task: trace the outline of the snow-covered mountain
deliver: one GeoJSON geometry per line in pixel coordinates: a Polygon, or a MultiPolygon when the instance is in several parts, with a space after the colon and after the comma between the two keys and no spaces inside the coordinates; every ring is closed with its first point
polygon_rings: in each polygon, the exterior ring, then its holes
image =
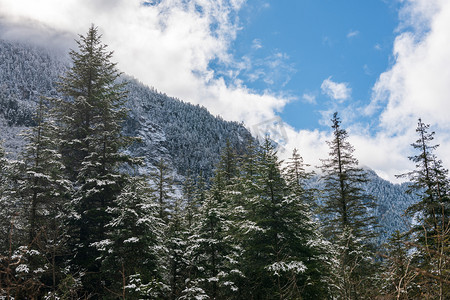
{"type": "MultiPolygon", "coordinates": [[[[145,157],[145,169],[151,169],[162,157],[178,175],[185,175],[188,171],[195,175],[200,174],[207,178],[212,175],[214,166],[218,160],[221,147],[225,146],[227,139],[237,151],[243,150],[245,141],[252,136],[243,125],[236,122],[229,122],[212,115],[203,107],[193,105],[170,97],[144,85],[131,77],[124,76],[120,79],[127,81],[129,116],[125,125],[125,130],[127,134],[141,137],[142,142],[132,147],[132,154],[145,157]]],[[[1,129],[0,138],[4,140],[4,145],[7,151],[14,154],[22,144],[19,134],[22,129],[33,124],[32,118],[34,109],[41,96],[58,96],[55,83],[64,72],[69,64],[67,57],[59,55],[49,50],[12,42],[0,41],[0,123],[1,129]]]]}
{"type": "MultiPolygon", "coordinates": [[[[251,138],[249,131],[240,123],[226,121],[209,113],[204,107],[196,106],[168,96],[144,85],[131,77],[123,76],[121,80],[127,80],[129,116],[125,125],[126,134],[141,137],[142,142],[133,146],[130,150],[132,154],[145,157],[145,165],[141,172],[148,172],[155,168],[156,163],[162,158],[172,167],[175,177],[180,180],[188,172],[195,176],[201,174],[208,179],[213,173],[214,166],[218,160],[220,151],[229,139],[232,146],[239,151],[243,151],[246,139],[251,138]]],[[[57,96],[56,83],[69,64],[67,57],[45,49],[18,43],[0,40],[0,136],[7,151],[13,154],[18,153],[23,141],[19,135],[20,131],[33,124],[32,115],[40,96],[57,96]]],[[[367,187],[369,193],[375,196],[379,205],[374,212],[381,226],[379,242],[385,241],[395,229],[406,230],[408,226],[407,219],[401,215],[409,205],[417,201],[415,196],[405,194],[406,185],[395,185],[378,177],[374,172],[370,171],[371,182],[367,187]]]]}

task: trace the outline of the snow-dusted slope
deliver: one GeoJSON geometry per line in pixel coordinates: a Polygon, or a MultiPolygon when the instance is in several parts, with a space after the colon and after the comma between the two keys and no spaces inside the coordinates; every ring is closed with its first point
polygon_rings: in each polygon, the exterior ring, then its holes
{"type": "MultiPolygon", "coordinates": [[[[203,107],[195,106],[167,96],[140,83],[135,79],[124,76],[121,80],[127,81],[129,117],[125,125],[125,130],[128,134],[141,137],[142,143],[134,145],[130,150],[136,155],[145,157],[146,169],[151,169],[162,157],[180,175],[184,175],[188,170],[193,174],[201,174],[206,177],[211,177],[214,166],[218,160],[220,151],[228,139],[236,149],[243,149],[243,143],[250,135],[243,125],[235,122],[228,122],[213,116],[203,107]]],[[[22,140],[18,134],[24,127],[33,125],[32,117],[34,108],[40,96],[58,96],[55,83],[67,68],[69,61],[66,57],[45,49],[22,44],[0,41],[0,123],[1,129],[0,138],[4,140],[4,145],[10,153],[17,153],[22,140]]]]}
{"type": "MultiPolygon", "coordinates": [[[[212,115],[203,107],[192,105],[170,97],[144,85],[132,78],[124,76],[121,80],[129,81],[128,88],[129,92],[127,105],[130,111],[125,126],[125,132],[130,135],[141,137],[142,142],[133,146],[130,150],[134,155],[145,157],[146,164],[141,171],[148,174],[162,157],[174,170],[174,177],[181,179],[189,170],[194,176],[200,174],[209,178],[219,157],[220,149],[224,148],[227,138],[238,152],[243,150],[245,141],[250,135],[243,125],[235,122],[228,122],[212,115]]],[[[0,41],[0,139],[4,140],[4,145],[11,154],[18,153],[23,141],[19,135],[21,130],[33,124],[32,117],[34,108],[40,96],[58,96],[55,83],[67,68],[69,61],[67,57],[59,55],[48,50],[22,44],[0,41]]],[[[369,193],[375,196],[379,205],[374,212],[381,225],[381,236],[379,242],[385,241],[395,229],[407,230],[407,221],[402,215],[405,209],[417,199],[413,196],[405,195],[406,185],[395,185],[380,178],[373,172],[370,173],[371,182],[367,187],[369,193]]],[[[313,184],[320,187],[320,181],[313,184]]]]}

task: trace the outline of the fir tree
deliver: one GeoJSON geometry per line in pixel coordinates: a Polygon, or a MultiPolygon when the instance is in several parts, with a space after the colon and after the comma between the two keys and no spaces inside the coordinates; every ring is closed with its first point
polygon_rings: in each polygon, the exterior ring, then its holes
{"type": "Polygon", "coordinates": [[[418,286],[413,282],[417,275],[414,264],[412,263],[413,257],[407,253],[411,252],[411,248],[407,244],[407,235],[396,231],[391,237],[385,247],[387,251],[385,257],[386,259],[383,264],[384,270],[383,275],[382,273],[383,281],[382,292],[385,296],[397,299],[410,299],[414,297],[418,297],[420,295],[418,286]]]}
{"type": "Polygon", "coordinates": [[[283,207],[285,221],[288,223],[288,228],[292,237],[288,239],[290,248],[295,249],[291,254],[304,264],[306,268],[304,274],[296,274],[291,271],[290,278],[285,289],[285,298],[293,298],[297,297],[310,298],[326,297],[329,287],[325,280],[330,276],[329,271],[330,247],[329,243],[325,240],[320,231],[320,225],[313,215],[315,204],[316,190],[307,187],[308,181],[314,176],[314,172],[305,170],[309,165],[305,164],[297,149],[294,149],[292,156],[287,162],[283,174],[288,190],[288,194],[285,199],[283,207]]]}
{"type": "MultiPolygon", "coordinates": [[[[5,151],[1,142],[0,143],[0,212],[0,240],[7,241],[10,234],[11,225],[13,220],[17,213],[10,190],[11,190],[11,174],[12,176],[11,162],[7,159],[5,151]]],[[[5,242],[4,244],[0,245],[0,254],[8,250],[5,242]]]]}
{"type": "Polygon", "coordinates": [[[450,198],[449,194],[450,186],[448,175],[448,170],[443,167],[442,163],[433,152],[440,145],[432,145],[435,132],[429,132],[429,125],[424,124],[420,118],[416,131],[420,138],[412,145],[419,153],[408,158],[416,164],[416,170],[398,176],[408,178],[412,183],[408,192],[418,194],[421,200],[407,209],[406,213],[410,216],[415,218],[416,224],[413,228],[413,240],[410,245],[417,249],[417,258],[415,262],[419,275],[416,282],[422,286],[422,297],[430,297],[438,299],[444,299],[450,296],[450,289],[448,288],[450,281],[450,198]]]}
{"type": "Polygon", "coordinates": [[[120,168],[125,163],[133,163],[138,162],[122,151],[131,143],[132,139],[123,135],[122,130],[122,125],[126,116],[126,110],[123,106],[126,96],[123,84],[116,83],[116,79],[120,76],[115,64],[110,61],[112,55],[101,42],[101,38],[96,27],[91,26],[85,37],[81,35],[78,44],[78,52],[72,50],[70,54],[73,64],[59,84],[59,89],[65,98],[54,100],[56,118],[60,129],[59,134],[61,141],[60,149],[68,178],[73,182],[75,189],[72,202],[73,211],[72,215],[72,244],[75,257],[73,268],[79,268],[87,272],[83,283],[89,291],[96,292],[101,287],[99,273],[100,267],[99,262],[94,259],[98,256],[98,250],[92,245],[106,238],[106,226],[112,218],[106,209],[113,206],[114,200],[128,183],[128,176],[121,172],[120,168]]]}
{"type": "Polygon", "coordinates": [[[40,257],[35,254],[28,258],[33,273],[38,274],[45,285],[50,286],[52,291],[56,290],[57,284],[63,275],[60,261],[66,252],[66,232],[64,226],[66,207],[71,190],[71,186],[69,181],[63,177],[64,168],[58,151],[59,141],[56,135],[57,129],[55,123],[46,112],[47,108],[42,97],[34,119],[36,125],[25,134],[25,138],[28,142],[22,157],[21,163],[16,165],[20,173],[25,175],[17,181],[17,189],[21,199],[22,205],[25,209],[24,213],[28,232],[26,245],[35,253],[41,253],[40,257]],[[42,270],[41,273],[35,270],[42,270]]]}
{"type": "Polygon", "coordinates": [[[193,235],[190,238],[190,245],[188,249],[191,258],[190,261],[193,268],[193,276],[189,285],[184,292],[185,295],[193,291],[201,291],[213,299],[229,299],[235,297],[235,293],[238,289],[235,283],[235,279],[239,278],[241,273],[238,267],[240,248],[233,236],[234,222],[230,213],[232,210],[232,203],[228,193],[229,187],[233,182],[236,172],[232,170],[236,164],[236,159],[229,143],[222,151],[221,159],[215,172],[211,188],[205,195],[206,196],[195,220],[193,235]]]}
{"type": "MultiPolygon", "coordinates": [[[[248,224],[243,241],[244,253],[242,262],[247,285],[243,298],[286,299],[296,299],[306,295],[310,297],[324,297],[326,293],[326,287],[321,280],[321,270],[320,249],[320,245],[320,235],[314,234],[315,228],[310,211],[306,210],[308,200],[297,182],[289,176],[289,185],[281,171],[281,163],[278,159],[271,141],[267,137],[254,158],[254,167],[248,166],[244,168],[252,173],[243,176],[247,178],[243,184],[244,188],[243,194],[247,202],[245,209],[246,217],[253,224],[248,224]]],[[[292,174],[292,170],[289,170],[288,174],[292,174]]]]}
{"type": "Polygon", "coordinates": [[[155,189],[155,193],[157,198],[159,209],[159,218],[167,222],[170,209],[171,205],[171,195],[173,192],[173,181],[171,177],[171,171],[167,163],[161,158],[156,166],[157,169],[156,172],[152,173],[152,178],[154,181],[155,189]]]}
{"type": "Polygon", "coordinates": [[[189,210],[183,210],[183,205],[181,199],[176,199],[173,206],[173,210],[171,212],[170,219],[167,225],[167,234],[166,232],[167,240],[168,262],[167,275],[170,286],[170,299],[177,299],[182,295],[182,291],[186,288],[186,280],[189,276],[189,256],[187,252],[188,246],[188,238],[192,229],[192,222],[192,216],[184,216],[193,212],[189,210]]]}
{"type": "Polygon", "coordinates": [[[102,263],[101,270],[105,280],[105,288],[112,298],[120,297],[127,298],[159,298],[167,292],[168,288],[163,282],[161,266],[163,265],[160,259],[165,251],[161,248],[163,232],[166,226],[159,217],[157,202],[151,195],[151,191],[143,178],[132,178],[114,201],[113,205],[106,210],[112,217],[107,226],[106,239],[93,243],[100,253],[99,259],[102,263]]]}
{"type": "Polygon", "coordinates": [[[341,129],[341,121],[335,112],[332,119],[333,139],[327,142],[330,148],[329,159],[322,159],[322,169],[325,186],[323,192],[324,202],[323,207],[324,231],[336,247],[335,282],[341,298],[346,299],[355,299],[368,296],[371,291],[370,283],[374,283],[374,268],[371,262],[374,258],[372,247],[372,240],[375,236],[374,228],[376,225],[374,217],[370,215],[370,211],[375,206],[373,198],[364,192],[363,187],[368,181],[367,174],[363,169],[359,168],[357,159],[353,156],[354,148],[348,141],[348,134],[345,129],[341,129]]]}

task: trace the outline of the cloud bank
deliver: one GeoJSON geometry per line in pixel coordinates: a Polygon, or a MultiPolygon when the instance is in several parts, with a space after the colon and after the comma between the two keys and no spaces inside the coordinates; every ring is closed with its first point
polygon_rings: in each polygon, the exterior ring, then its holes
{"type": "MultiPolygon", "coordinates": [[[[34,36],[36,41],[44,39],[69,45],[73,45],[72,41],[78,33],[85,33],[93,22],[103,34],[103,40],[115,53],[114,58],[118,63],[119,69],[168,94],[196,104],[205,105],[214,115],[220,115],[229,120],[243,121],[250,126],[263,120],[273,118],[277,112],[282,110],[289,99],[266,92],[258,93],[249,89],[237,80],[227,80],[210,67],[211,61],[216,61],[225,66],[230,66],[230,70],[236,67],[234,59],[229,53],[230,43],[234,40],[239,29],[238,13],[245,0],[220,0],[216,1],[196,0],[172,0],[158,1],[118,0],[109,1],[103,0],[44,0],[40,1],[26,0],[0,0],[0,8],[1,38],[22,38],[26,40],[34,36]]],[[[272,63],[277,63],[280,58],[276,56],[272,63]]],[[[231,79],[236,76],[228,74],[231,79]]]]}
{"type": "MultiPolygon", "coordinates": [[[[229,120],[243,121],[251,129],[256,124],[274,119],[291,99],[268,92],[257,92],[250,89],[237,79],[237,72],[244,74],[251,68],[264,70],[248,74],[249,81],[263,79],[269,86],[272,78],[282,83],[295,71],[288,63],[289,56],[281,52],[268,57],[272,69],[278,69],[284,64],[281,73],[267,74],[262,63],[249,58],[238,62],[232,55],[231,44],[235,39],[240,27],[238,15],[246,0],[147,0],[40,0],[0,0],[0,38],[20,39],[62,48],[75,47],[73,40],[78,33],[85,33],[92,22],[103,32],[103,41],[115,51],[114,58],[121,70],[166,93],[192,103],[203,105],[214,114],[229,120]],[[226,67],[219,71],[210,66],[213,61],[226,67]]],[[[355,154],[361,163],[374,169],[386,179],[395,180],[395,175],[415,167],[406,159],[411,153],[410,145],[416,138],[414,130],[419,116],[437,132],[437,142],[441,144],[438,155],[445,160],[450,154],[450,120],[448,114],[450,104],[450,0],[404,0],[399,14],[400,22],[393,49],[393,61],[389,69],[380,75],[373,89],[372,101],[368,107],[355,108],[355,104],[350,103],[351,95],[350,83],[336,82],[330,77],[324,80],[320,87],[322,93],[333,99],[330,105],[349,106],[342,113],[344,121],[356,150],[355,154]],[[351,123],[351,114],[362,114],[380,119],[370,131],[367,124],[351,123]]],[[[299,148],[306,161],[314,166],[320,164],[319,158],[327,158],[328,150],[325,141],[330,138],[329,131],[309,130],[297,130],[285,123],[286,142],[282,157],[286,158],[294,147],[299,148]]],[[[304,94],[300,99],[308,105],[317,103],[316,94],[304,94]]],[[[256,51],[263,46],[259,40],[254,40],[252,49],[256,51]]],[[[356,31],[349,33],[349,38],[356,35],[356,31]]]]}
{"type": "MultiPolygon", "coordinates": [[[[448,169],[450,165],[450,7],[450,0],[405,0],[399,14],[400,21],[393,47],[393,60],[390,68],[381,74],[373,88],[371,103],[366,107],[354,107],[353,103],[343,102],[349,106],[342,111],[343,125],[349,131],[350,141],[355,147],[355,155],[363,165],[371,167],[382,177],[391,181],[398,182],[395,175],[402,174],[415,168],[414,164],[409,161],[407,157],[415,154],[410,144],[419,138],[415,131],[419,118],[432,125],[430,131],[436,131],[435,143],[440,145],[436,152],[448,169]],[[366,115],[379,121],[375,124],[371,125],[352,122],[352,114],[366,115]]],[[[298,130],[288,127],[289,139],[288,148],[297,147],[304,151],[305,160],[314,163],[327,156],[328,150],[324,142],[332,137],[327,132],[298,130]]],[[[350,97],[349,85],[332,81],[331,77],[323,81],[321,91],[332,99],[343,101],[350,97]]]]}

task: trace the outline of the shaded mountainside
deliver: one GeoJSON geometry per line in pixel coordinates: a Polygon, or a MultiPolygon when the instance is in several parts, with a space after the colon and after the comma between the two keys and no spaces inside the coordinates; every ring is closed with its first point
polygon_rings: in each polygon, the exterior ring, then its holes
{"type": "MultiPolygon", "coordinates": [[[[410,230],[410,218],[404,215],[405,210],[411,205],[419,201],[418,197],[416,195],[406,193],[408,187],[408,183],[398,184],[394,184],[379,177],[372,169],[364,168],[368,174],[369,182],[361,186],[367,193],[375,198],[375,202],[377,206],[368,213],[376,217],[379,226],[376,230],[379,235],[376,239],[375,244],[380,245],[387,241],[396,230],[403,232],[410,230]]],[[[324,188],[324,182],[320,176],[314,176],[310,182],[310,187],[320,190],[324,188]]],[[[322,205],[321,200],[319,196],[319,205],[322,205]]]]}
{"type": "Polygon", "coordinates": [[[370,183],[366,186],[368,194],[373,195],[375,198],[378,205],[373,213],[377,218],[378,223],[380,226],[379,230],[380,235],[377,241],[379,243],[386,242],[395,230],[402,232],[410,230],[410,219],[404,215],[405,210],[411,205],[419,201],[418,197],[416,195],[406,193],[408,187],[408,183],[398,184],[393,184],[390,182],[381,178],[372,170],[368,170],[370,183]]]}
{"type": "MultiPolygon", "coordinates": [[[[189,171],[194,175],[202,174],[206,178],[211,177],[220,152],[228,139],[238,152],[243,151],[246,139],[251,138],[250,132],[241,124],[236,122],[228,122],[212,115],[203,107],[191,104],[166,96],[130,77],[124,76],[120,79],[127,81],[129,117],[126,122],[124,131],[128,134],[141,137],[142,142],[133,146],[130,150],[133,155],[144,156],[146,163],[141,171],[146,173],[152,171],[157,162],[162,158],[174,168],[174,176],[180,179],[189,171]]],[[[4,145],[9,152],[16,154],[23,143],[19,134],[22,129],[33,125],[32,117],[35,106],[40,96],[58,96],[55,83],[68,67],[68,58],[40,48],[0,40],[0,139],[4,140],[4,145]]],[[[395,185],[378,177],[373,171],[369,171],[371,181],[366,187],[367,191],[376,197],[378,206],[372,214],[376,215],[381,226],[379,242],[385,241],[394,230],[408,230],[408,221],[402,214],[408,206],[417,201],[415,196],[405,194],[406,184],[395,185]]],[[[315,182],[314,186],[320,186],[320,182],[315,182]]]]}
{"type": "MultiPolygon", "coordinates": [[[[162,158],[170,164],[178,174],[184,175],[188,170],[194,174],[201,174],[208,179],[213,173],[213,169],[219,157],[220,149],[225,146],[227,140],[239,151],[243,150],[245,140],[252,137],[242,124],[235,122],[228,122],[218,117],[212,116],[205,108],[180,101],[170,97],[144,85],[132,78],[124,76],[120,79],[127,81],[129,117],[124,129],[127,134],[142,137],[142,143],[135,145],[130,149],[133,155],[145,157],[147,171],[152,168],[162,158]]],[[[22,44],[0,41],[0,124],[3,128],[0,137],[4,140],[7,151],[16,154],[22,143],[18,134],[24,127],[33,125],[32,115],[40,96],[58,96],[55,83],[68,67],[67,59],[47,50],[22,44]]]]}

